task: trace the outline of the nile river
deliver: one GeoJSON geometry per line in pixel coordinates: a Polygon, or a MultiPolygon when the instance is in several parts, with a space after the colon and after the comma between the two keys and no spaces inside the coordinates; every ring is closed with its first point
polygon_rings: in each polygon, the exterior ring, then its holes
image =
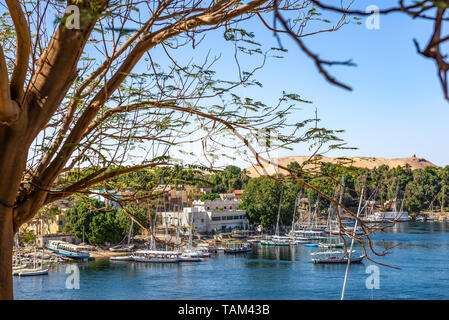
{"type": "MultiPolygon", "coordinates": [[[[79,269],[79,289],[65,285],[70,274],[65,274],[67,265],[53,265],[48,276],[14,278],[15,299],[199,299],[272,299],[276,300],[293,299],[340,299],[346,265],[317,265],[312,262],[310,253],[320,249],[301,246],[295,248],[285,247],[263,247],[256,245],[251,253],[235,255],[218,254],[201,263],[157,264],[145,264],[130,262],[110,262],[106,259],[79,263],[74,263],[79,269]]],[[[384,244],[392,248],[386,257],[375,257],[379,262],[401,268],[400,270],[379,266],[378,282],[372,279],[376,274],[366,272],[373,263],[365,259],[363,264],[353,264],[350,269],[345,298],[352,299],[449,299],[449,224],[441,223],[403,223],[385,232],[372,235],[375,245],[379,250],[384,244]]]]}

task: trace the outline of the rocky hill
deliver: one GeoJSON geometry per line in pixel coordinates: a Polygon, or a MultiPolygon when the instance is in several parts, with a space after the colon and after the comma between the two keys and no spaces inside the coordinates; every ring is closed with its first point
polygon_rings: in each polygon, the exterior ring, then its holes
{"type": "MultiPolygon", "coordinates": [[[[399,166],[404,166],[408,163],[412,169],[421,169],[428,166],[437,167],[436,165],[423,158],[419,158],[414,155],[412,157],[406,158],[397,158],[391,159],[371,157],[346,157],[351,160],[351,165],[358,167],[372,169],[385,164],[391,168],[399,166]]],[[[306,156],[292,156],[278,159],[280,165],[286,166],[290,163],[295,161],[301,164],[310,158],[306,156]]],[[[257,166],[253,166],[247,169],[247,174],[251,177],[256,177],[262,174],[262,170],[257,166]]],[[[320,161],[337,163],[339,158],[331,158],[322,156],[320,161]]],[[[269,175],[276,173],[276,170],[274,166],[267,166],[265,169],[269,175]]],[[[280,170],[280,173],[285,173],[285,170],[280,170]]]]}

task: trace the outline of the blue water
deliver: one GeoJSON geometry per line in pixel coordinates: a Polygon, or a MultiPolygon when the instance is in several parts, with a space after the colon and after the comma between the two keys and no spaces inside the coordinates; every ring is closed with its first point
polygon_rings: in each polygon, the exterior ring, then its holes
{"type": "MultiPolygon", "coordinates": [[[[69,274],[65,274],[67,265],[56,265],[51,267],[49,276],[14,278],[14,293],[16,299],[224,299],[340,299],[346,265],[317,265],[312,262],[310,253],[320,249],[301,246],[295,248],[285,247],[267,247],[255,246],[252,253],[236,255],[227,255],[219,254],[200,263],[160,264],[147,264],[128,262],[110,262],[106,259],[80,263],[76,263],[80,271],[79,289],[66,289],[66,281],[69,274]]],[[[371,252],[370,257],[381,263],[401,268],[401,271],[379,265],[379,289],[368,289],[366,285],[368,274],[365,269],[373,263],[365,259],[363,264],[353,264],[350,269],[345,298],[350,299],[449,299],[449,225],[442,223],[409,223],[397,225],[388,231],[372,236],[375,247],[380,252],[384,245],[391,248],[390,253],[383,257],[376,257],[371,252]]]]}

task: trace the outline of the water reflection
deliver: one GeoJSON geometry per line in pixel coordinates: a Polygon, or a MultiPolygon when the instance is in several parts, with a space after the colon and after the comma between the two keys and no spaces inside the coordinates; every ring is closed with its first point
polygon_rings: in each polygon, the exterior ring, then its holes
{"type": "MultiPolygon", "coordinates": [[[[255,245],[252,252],[243,254],[220,254],[199,263],[153,264],[126,262],[111,262],[107,259],[78,263],[81,284],[79,290],[69,290],[65,288],[66,274],[66,265],[51,266],[49,275],[44,277],[34,277],[14,278],[14,287],[16,298],[21,299],[339,299],[346,264],[336,265],[313,264],[310,253],[321,249],[310,247],[298,246],[272,247],[255,245]]],[[[351,264],[346,295],[348,299],[400,299],[449,299],[449,264],[447,263],[449,254],[449,234],[447,225],[442,223],[402,223],[372,236],[375,248],[378,252],[385,246],[391,248],[391,253],[383,257],[372,257],[377,261],[402,268],[402,271],[380,266],[380,289],[375,291],[366,289],[366,267],[372,263],[365,259],[363,264],[351,264]]]]}

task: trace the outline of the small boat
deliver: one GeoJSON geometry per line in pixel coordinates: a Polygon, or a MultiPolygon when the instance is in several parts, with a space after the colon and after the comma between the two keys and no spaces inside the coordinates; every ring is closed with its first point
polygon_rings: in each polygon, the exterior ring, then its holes
{"type": "Polygon", "coordinates": [[[134,261],[138,262],[153,263],[176,263],[180,262],[180,258],[181,252],[169,251],[147,250],[142,250],[138,251],[132,256],[134,261]]]}
{"type": "Polygon", "coordinates": [[[187,250],[184,252],[179,256],[180,262],[201,262],[205,260],[202,258],[202,254],[193,250],[187,250]]]}
{"type": "Polygon", "coordinates": [[[233,242],[229,243],[228,243],[224,249],[224,253],[228,254],[233,253],[244,253],[248,252],[252,250],[251,246],[247,243],[233,242]]]}
{"type": "Polygon", "coordinates": [[[114,252],[129,252],[133,250],[135,246],[134,244],[130,245],[119,245],[109,248],[109,251],[114,252]]]}
{"type": "Polygon", "coordinates": [[[318,247],[318,243],[305,243],[304,246],[309,247],[318,247]]]}
{"type": "Polygon", "coordinates": [[[34,268],[36,269],[23,269],[18,271],[17,274],[19,276],[35,276],[44,275],[48,275],[48,269],[38,268],[34,268]]]}
{"type": "Polygon", "coordinates": [[[344,244],[342,243],[330,243],[320,242],[318,245],[318,247],[323,248],[343,248],[344,246],[344,244]]]}
{"type": "MultiPolygon", "coordinates": [[[[316,256],[316,258],[312,258],[313,262],[317,264],[341,264],[348,263],[348,256],[347,256],[345,251],[323,251],[325,252],[320,252],[312,253],[312,255],[316,256]]],[[[350,261],[350,263],[362,263],[363,257],[365,256],[362,255],[358,256],[351,256],[350,261]]],[[[355,252],[354,249],[353,252],[355,252]]]]}
{"type": "Polygon", "coordinates": [[[109,258],[111,259],[109,260],[114,261],[134,261],[134,260],[133,256],[113,256],[109,258]]]}

